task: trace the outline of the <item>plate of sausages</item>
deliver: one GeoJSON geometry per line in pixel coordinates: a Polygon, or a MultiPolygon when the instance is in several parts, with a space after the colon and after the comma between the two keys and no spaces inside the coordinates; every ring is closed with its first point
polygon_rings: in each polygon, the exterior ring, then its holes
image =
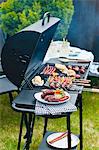
{"type": "MultiPolygon", "coordinates": [[[[48,136],[46,142],[47,140],[48,145],[52,146],[53,148],[62,149],[68,149],[68,132],[55,132],[57,133],[53,133],[48,136]]],[[[79,138],[75,135],[71,133],[71,148],[72,148],[78,145],[79,143],[79,138]]]]}
{"type": "Polygon", "coordinates": [[[70,100],[70,96],[68,92],[67,92],[62,89],[50,90],[52,89],[46,89],[42,91],[34,94],[34,97],[39,101],[43,103],[50,104],[58,104],[66,102],[70,100]]]}

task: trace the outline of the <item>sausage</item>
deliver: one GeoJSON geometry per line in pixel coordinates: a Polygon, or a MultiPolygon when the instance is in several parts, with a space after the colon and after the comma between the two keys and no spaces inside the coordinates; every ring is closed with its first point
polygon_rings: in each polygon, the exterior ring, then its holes
{"type": "Polygon", "coordinates": [[[59,99],[60,102],[67,100],[69,97],[70,96],[64,96],[64,97],[59,99]]]}
{"type": "Polygon", "coordinates": [[[53,95],[54,93],[54,91],[52,90],[45,90],[47,91],[43,91],[42,95],[41,93],[41,98],[43,98],[44,99],[46,95],[53,95]]]}

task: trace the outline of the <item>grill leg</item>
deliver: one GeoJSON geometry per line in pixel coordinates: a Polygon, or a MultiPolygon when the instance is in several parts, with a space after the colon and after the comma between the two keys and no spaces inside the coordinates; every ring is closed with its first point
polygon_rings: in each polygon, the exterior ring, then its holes
{"type": "Polygon", "coordinates": [[[17,150],[20,150],[21,140],[22,132],[23,122],[24,114],[22,112],[22,115],[20,125],[19,137],[18,141],[18,145],[17,150]]]}
{"type": "Polygon", "coordinates": [[[68,113],[67,116],[67,124],[68,136],[68,150],[72,149],[71,148],[71,136],[70,123],[70,113],[68,113]]]}
{"type": "Polygon", "coordinates": [[[29,113],[29,119],[28,123],[26,136],[27,138],[25,146],[26,150],[29,150],[30,142],[30,126],[32,118],[32,114],[29,113]]]}
{"type": "Polygon", "coordinates": [[[32,120],[32,113],[29,113],[29,118],[27,132],[27,140],[25,146],[26,150],[29,150],[30,144],[32,140],[33,131],[35,120],[35,113],[32,120]]]}
{"type": "Polygon", "coordinates": [[[34,128],[35,118],[35,113],[33,116],[33,121],[31,123],[31,128],[30,137],[32,141],[33,130],[34,128]]]}
{"type": "Polygon", "coordinates": [[[80,103],[79,107],[79,111],[80,123],[80,150],[84,149],[83,148],[83,132],[82,121],[83,117],[82,119],[82,113],[83,109],[82,108],[82,96],[83,95],[79,94],[79,105],[80,103]]]}
{"type": "Polygon", "coordinates": [[[9,94],[10,102],[11,106],[12,105],[13,97],[11,92],[7,93],[9,94]]]}
{"type": "Polygon", "coordinates": [[[43,136],[43,138],[46,132],[47,127],[48,119],[46,116],[44,119],[44,127],[43,136]]]}
{"type": "Polygon", "coordinates": [[[24,120],[26,128],[26,133],[24,137],[25,140],[27,137],[28,129],[28,125],[27,114],[24,114],[24,120]]]}

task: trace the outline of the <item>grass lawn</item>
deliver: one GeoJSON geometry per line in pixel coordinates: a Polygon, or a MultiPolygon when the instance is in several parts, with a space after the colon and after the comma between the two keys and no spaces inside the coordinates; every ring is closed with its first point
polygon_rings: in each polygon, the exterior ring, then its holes
{"type": "MultiPolygon", "coordinates": [[[[84,140],[83,138],[84,144],[84,150],[99,150],[99,125],[99,94],[95,93],[84,92],[83,95],[83,128],[84,140]]],[[[12,109],[9,103],[8,97],[7,95],[3,95],[1,96],[0,97],[0,150],[16,150],[17,148],[18,133],[19,131],[20,114],[12,110],[12,109]]],[[[30,150],[37,150],[42,138],[43,126],[43,118],[40,118],[36,117],[36,120],[34,130],[33,142],[32,142],[30,150]]],[[[49,120],[48,127],[49,130],[52,131],[65,131],[66,129],[66,118],[60,118],[62,119],[57,119],[49,120]]],[[[79,123],[78,112],[76,112],[71,115],[71,128],[73,133],[79,133],[79,123]]],[[[25,127],[24,129],[23,136],[25,132],[25,127]]],[[[22,143],[24,143],[24,141],[22,138],[22,143]]]]}

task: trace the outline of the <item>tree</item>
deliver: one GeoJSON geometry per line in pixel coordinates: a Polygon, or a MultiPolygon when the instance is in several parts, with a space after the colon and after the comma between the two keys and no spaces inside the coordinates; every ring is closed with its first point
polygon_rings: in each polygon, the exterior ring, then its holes
{"type": "Polygon", "coordinates": [[[40,17],[41,9],[40,3],[35,1],[34,3],[33,0],[7,0],[7,1],[3,3],[0,5],[1,9],[0,11],[1,13],[0,12],[1,16],[0,14],[1,21],[0,26],[3,30],[5,32],[9,34],[10,35],[12,35],[19,31],[25,27],[31,24],[32,23],[36,22],[40,17]]]}
{"type": "Polygon", "coordinates": [[[19,31],[25,27],[35,22],[41,18],[45,12],[49,11],[52,15],[60,18],[61,20],[61,24],[60,24],[56,33],[55,38],[60,39],[64,38],[68,32],[69,25],[71,21],[74,9],[73,3],[72,0],[7,0],[7,1],[1,4],[0,5],[0,26],[3,30],[5,32],[9,34],[10,35],[12,35],[19,31]]]}
{"type": "Polygon", "coordinates": [[[37,0],[37,2],[40,2],[42,10],[41,12],[42,14],[47,11],[51,12],[52,15],[60,18],[61,19],[61,23],[59,25],[57,29],[57,31],[55,35],[55,38],[60,39],[64,38],[64,36],[65,38],[68,32],[68,29],[71,21],[74,10],[73,1],[71,0],[49,0],[47,1],[43,0],[39,1],[41,0],[37,0]]]}

